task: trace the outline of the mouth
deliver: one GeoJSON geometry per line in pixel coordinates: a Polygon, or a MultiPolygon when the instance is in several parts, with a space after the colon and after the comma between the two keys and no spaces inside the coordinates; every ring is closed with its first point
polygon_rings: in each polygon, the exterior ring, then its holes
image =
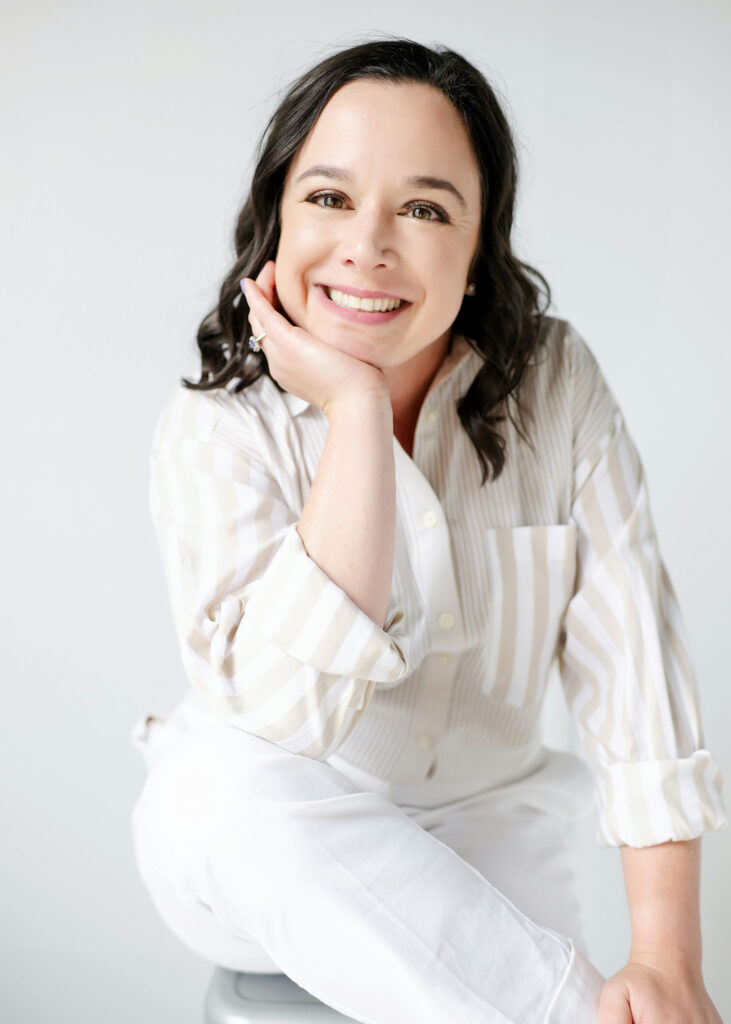
{"type": "Polygon", "coordinates": [[[401,313],[412,304],[408,301],[381,293],[366,293],[366,295],[355,295],[324,284],[316,284],[316,290],[321,299],[331,311],[347,319],[360,323],[380,323],[392,319],[401,313]]]}

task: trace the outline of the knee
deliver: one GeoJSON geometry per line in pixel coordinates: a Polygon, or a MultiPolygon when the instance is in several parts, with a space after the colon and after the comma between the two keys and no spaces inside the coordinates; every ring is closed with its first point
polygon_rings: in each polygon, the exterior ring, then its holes
{"type": "Polygon", "coordinates": [[[146,868],[176,883],[179,892],[198,892],[214,851],[226,857],[237,856],[242,865],[273,861],[297,839],[299,821],[309,813],[316,815],[324,800],[332,816],[340,806],[352,813],[352,803],[332,798],[353,796],[358,791],[350,779],[330,765],[287,750],[223,722],[218,726],[181,736],[162,752],[152,767],[133,814],[136,852],[140,870],[144,874],[146,868]]]}
{"type": "Polygon", "coordinates": [[[246,741],[254,738],[223,726],[182,736],[163,752],[152,767],[132,813],[134,844],[139,869],[144,876],[150,872],[162,875],[175,884],[180,892],[195,892],[210,848],[224,841],[233,830],[255,844],[265,832],[260,826],[261,816],[265,811],[260,775],[259,756],[265,748],[246,741]]]}

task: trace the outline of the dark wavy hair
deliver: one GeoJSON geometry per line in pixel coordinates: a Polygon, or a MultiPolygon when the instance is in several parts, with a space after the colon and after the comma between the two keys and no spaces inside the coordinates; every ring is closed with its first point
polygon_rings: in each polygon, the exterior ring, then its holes
{"type": "Polygon", "coordinates": [[[254,354],[248,347],[248,306],[238,284],[244,276],[255,278],[269,259],[275,259],[279,240],[279,204],[290,164],[331,96],[349,81],[370,78],[399,83],[420,83],[439,89],[459,112],[473,147],[482,180],[482,215],[479,241],[469,273],[477,293],[464,299],[452,329],[465,336],[483,364],[455,408],[475,448],[481,466],[483,486],[492,467],[494,480],[504,469],[506,443],[497,427],[506,410],[521,437],[533,448],[526,435],[520,389],[533,353],[543,338],[542,319],[551,302],[550,286],[540,273],[516,258],[510,246],[517,182],[517,157],[509,124],[495,94],[483,75],[459,53],[444,47],[433,49],[409,39],[391,37],[364,42],[331,54],[294,81],[270,119],[260,141],[250,191],[237,219],[234,238],[236,259],[221,285],[217,306],[202,320],[196,336],[201,358],[201,381],[180,380],[189,389],[208,390],[231,385],[231,391],[240,392],[266,373],[272,379],[263,350],[254,354]],[[528,274],[542,281],[546,303],[539,309],[540,290],[528,274]],[[515,403],[520,425],[516,423],[509,398],[515,403]]]}

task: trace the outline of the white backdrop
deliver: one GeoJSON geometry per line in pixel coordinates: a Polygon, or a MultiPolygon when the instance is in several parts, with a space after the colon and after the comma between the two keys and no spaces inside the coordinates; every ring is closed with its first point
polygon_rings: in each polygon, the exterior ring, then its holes
{"type": "MultiPolygon", "coordinates": [[[[320,0],[300,5],[149,0],[116,4],[68,2],[2,4],[2,138],[8,169],[0,197],[5,387],[2,404],[5,469],[2,718],[2,1013],[7,1020],[73,1022],[199,1024],[209,966],[179,944],[157,917],[135,873],[128,818],[145,774],[128,732],[142,710],[166,711],[185,689],[161,568],[147,508],[147,456],[155,416],[181,375],[197,371],[193,334],[230,260],[233,222],[251,172],[254,146],[283,86],[321,56],[377,30],[455,47],[480,66],[504,98],[516,132],[522,172],[515,241],[520,256],[544,272],[554,289],[554,313],[573,321],[595,352],[623,409],[645,465],[661,548],[684,612],[699,678],[706,739],[729,781],[731,550],[728,439],[731,435],[729,334],[725,285],[729,277],[729,64],[731,9],[725,0],[619,0],[607,5],[569,0],[507,2],[372,0],[365,15],[353,5],[320,0]]],[[[596,965],[608,975],[622,965],[629,936],[618,851],[597,847],[590,822],[579,840],[589,942],[596,965]]],[[[728,951],[730,835],[728,829],[705,839],[702,897],[706,984],[722,1016],[731,1015],[728,951]]],[[[573,743],[555,688],[545,716],[549,741],[573,743]]]]}

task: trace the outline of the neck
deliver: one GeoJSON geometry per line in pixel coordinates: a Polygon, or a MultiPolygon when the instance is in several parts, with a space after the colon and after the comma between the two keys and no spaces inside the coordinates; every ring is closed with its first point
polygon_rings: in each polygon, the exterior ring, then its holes
{"type": "Polygon", "coordinates": [[[389,388],[395,427],[407,431],[415,426],[422,404],[432,382],[444,360],[449,350],[451,342],[451,332],[447,331],[444,335],[418,353],[411,359],[397,366],[383,368],[389,388]]]}

